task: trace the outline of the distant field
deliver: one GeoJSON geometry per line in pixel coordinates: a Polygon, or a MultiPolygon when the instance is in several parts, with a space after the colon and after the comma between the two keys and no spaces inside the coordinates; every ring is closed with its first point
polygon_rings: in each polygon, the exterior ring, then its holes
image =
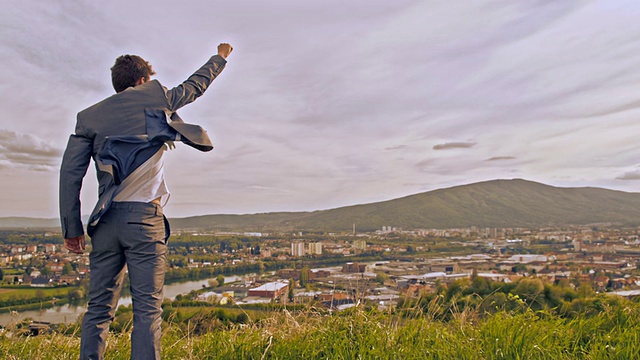
{"type": "Polygon", "coordinates": [[[8,269],[4,268],[6,269],[2,269],[3,273],[5,276],[10,275],[18,275],[23,273],[23,271],[16,269],[8,269]]]}
{"type": "Polygon", "coordinates": [[[60,297],[67,296],[68,291],[75,289],[75,287],[60,287],[56,288],[0,288],[0,301],[3,301],[12,299],[29,299],[39,297],[60,297]]]}

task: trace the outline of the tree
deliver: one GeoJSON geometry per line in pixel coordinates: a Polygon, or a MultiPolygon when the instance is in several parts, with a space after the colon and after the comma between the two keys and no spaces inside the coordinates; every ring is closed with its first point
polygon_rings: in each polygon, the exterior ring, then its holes
{"type": "Polygon", "coordinates": [[[513,273],[522,273],[527,271],[527,268],[525,264],[519,264],[521,263],[517,264],[511,269],[513,273]]]}
{"type": "Polygon", "coordinates": [[[70,302],[74,303],[79,301],[83,299],[85,295],[83,289],[81,288],[77,288],[79,289],[71,290],[69,291],[67,295],[70,302]]]}
{"type": "Polygon", "coordinates": [[[69,263],[65,263],[62,270],[62,275],[68,275],[72,273],[73,272],[73,268],[71,264],[69,263]]]}
{"type": "Polygon", "coordinates": [[[576,290],[577,290],[578,297],[582,299],[593,297],[595,295],[595,291],[589,282],[581,282],[579,286],[578,286],[576,290]]]}
{"type": "Polygon", "coordinates": [[[305,265],[300,271],[300,286],[305,287],[309,280],[309,275],[310,271],[309,267],[305,265]]]}
{"type": "Polygon", "coordinates": [[[225,281],[225,277],[221,274],[216,277],[216,281],[218,282],[218,287],[222,286],[223,284],[224,286],[225,281]]]}
{"type": "Polygon", "coordinates": [[[385,281],[389,279],[389,275],[381,272],[380,272],[376,274],[375,281],[379,283],[380,284],[384,285],[385,281]]]}
{"type": "Polygon", "coordinates": [[[51,275],[51,269],[46,266],[44,266],[41,270],[41,275],[43,276],[47,276],[51,275]]]}
{"type": "Polygon", "coordinates": [[[3,280],[4,274],[1,268],[0,270],[0,281],[3,280]]]}
{"type": "Polygon", "coordinates": [[[477,271],[474,277],[472,275],[471,286],[470,290],[480,295],[484,296],[490,294],[492,291],[491,281],[486,278],[477,276],[477,271]]]}
{"type": "Polygon", "coordinates": [[[295,283],[292,277],[289,280],[289,284],[288,295],[289,301],[293,302],[294,298],[294,289],[295,283]]]}
{"type": "Polygon", "coordinates": [[[516,295],[518,295],[526,300],[530,300],[527,302],[532,305],[532,301],[539,301],[538,297],[544,290],[544,285],[540,279],[536,278],[521,278],[518,282],[516,287],[513,292],[516,295]]]}

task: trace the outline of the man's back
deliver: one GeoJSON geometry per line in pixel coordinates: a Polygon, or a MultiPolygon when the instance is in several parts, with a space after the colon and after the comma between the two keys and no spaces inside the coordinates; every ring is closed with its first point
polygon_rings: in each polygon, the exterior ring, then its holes
{"type": "Polygon", "coordinates": [[[141,85],[130,88],[107,98],[78,113],[78,126],[82,127],[85,136],[93,140],[92,155],[95,156],[101,148],[106,136],[123,135],[141,135],[146,134],[145,117],[145,108],[168,110],[165,92],[158,80],[153,80],[141,85]]]}

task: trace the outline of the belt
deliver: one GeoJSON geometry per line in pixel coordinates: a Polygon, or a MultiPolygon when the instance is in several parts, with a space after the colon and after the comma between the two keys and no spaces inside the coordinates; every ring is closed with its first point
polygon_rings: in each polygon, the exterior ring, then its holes
{"type": "Polygon", "coordinates": [[[160,199],[154,199],[154,200],[144,203],[146,202],[130,201],[121,201],[115,202],[115,201],[110,204],[110,207],[117,208],[124,208],[134,206],[152,205],[157,207],[162,208],[160,199]]]}

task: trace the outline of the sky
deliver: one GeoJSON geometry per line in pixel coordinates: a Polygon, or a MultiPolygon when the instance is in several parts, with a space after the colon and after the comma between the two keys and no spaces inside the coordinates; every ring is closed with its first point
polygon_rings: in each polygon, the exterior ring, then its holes
{"type": "MultiPolygon", "coordinates": [[[[169,217],[215,214],[239,214],[284,211],[311,211],[388,200],[413,194],[486,180],[520,178],[562,187],[601,187],[631,192],[640,191],[640,4],[634,0],[521,0],[440,1],[436,0],[211,1],[70,1],[0,0],[0,104],[5,118],[0,123],[0,216],[57,217],[58,173],[61,157],[79,111],[113,94],[109,69],[120,54],[137,54],[148,60],[158,74],[153,77],[169,88],[178,85],[216,53],[217,43],[228,42],[235,48],[224,71],[201,98],[179,111],[184,121],[199,124],[208,130],[216,149],[203,154],[181,144],[165,156],[166,178],[172,195],[165,211],[169,217]]],[[[83,213],[88,214],[95,203],[97,183],[92,165],[85,179],[82,195],[83,213]]]]}

